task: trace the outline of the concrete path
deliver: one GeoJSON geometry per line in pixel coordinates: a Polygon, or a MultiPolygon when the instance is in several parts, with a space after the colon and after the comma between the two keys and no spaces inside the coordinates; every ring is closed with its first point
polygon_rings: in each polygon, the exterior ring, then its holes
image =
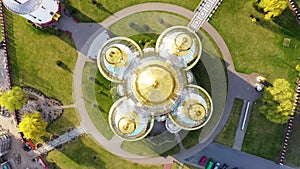
{"type": "Polygon", "coordinates": [[[216,9],[221,2],[221,0],[204,0],[202,1],[201,1],[196,9],[194,16],[191,20],[189,24],[188,23],[188,27],[196,32],[197,31],[198,31],[203,24],[208,21],[213,14],[216,9]]]}
{"type": "Polygon", "coordinates": [[[25,151],[23,147],[25,145],[20,141],[21,139],[21,137],[18,130],[16,126],[17,125],[14,117],[13,116],[9,117],[6,117],[0,116],[0,123],[3,128],[7,130],[9,130],[9,132],[11,135],[12,142],[11,143],[11,147],[8,153],[9,154],[4,155],[5,159],[7,159],[10,163],[14,169],[25,169],[26,167],[31,168],[43,169],[43,167],[36,162],[32,161],[28,155],[28,152],[25,151]],[[21,158],[21,163],[17,160],[16,156],[20,156],[21,158]]]}
{"type": "Polygon", "coordinates": [[[75,108],[75,104],[70,104],[70,105],[56,106],[51,107],[51,108],[56,109],[64,109],[71,108],[75,108]]]}
{"type": "Polygon", "coordinates": [[[63,144],[69,141],[73,138],[83,134],[85,133],[84,128],[80,127],[78,127],[73,130],[69,132],[67,132],[60,136],[56,139],[52,141],[46,142],[43,146],[38,148],[35,150],[29,152],[29,155],[31,159],[35,159],[36,158],[42,154],[46,154],[47,152],[51,151],[56,148],[55,147],[63,144]]]}
{"type": "Polygon", "coordinates": [[[182,141],[179,134],[177,133],[175,133],[175,137],[178,144],[180,148],[180,152],[186,151],[186,150],[183,145],[181,141],[182,141]]]}
{"type": "Polygon", "coordinates": [[[248,121],[250,116],[250,112],[252,108],[252,102],[248,101],[249,100],[244,100],[243,107],[242,107],[240,119],[238,124],[238,128],[237,128],[234,140],[233,146],[232,148],[237,150],[241,150],[242,148],[244,137],[247,129],[248,121]]]}

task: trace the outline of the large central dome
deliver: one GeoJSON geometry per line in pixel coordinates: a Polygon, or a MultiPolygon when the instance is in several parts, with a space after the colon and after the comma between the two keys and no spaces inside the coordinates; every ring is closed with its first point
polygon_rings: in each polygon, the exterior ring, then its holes
{"type": "Polygon", "coordinates": [[[178,86],[176,78],[172,73],[171,71],[161,65],[149,65],[149,66],[139,72],[137,76],[135,84],[136,92],[136,93],[143,103],[148,104],[146,103],[154,104],[161,104],[171,99],[175,96],[177,89],[178,91],[178,86]]]}
{"type": "Polygon", "coordinates": [[[174,107],[180,100],[181,94],[186,84],[186,75],[181,69],[171,62],[165,58],[158,56],[154,53],[149,56],[136,60],[136,63],[131,65],[127,74],[125,75],[127,76],[125,85],[127,95],[135,101],[139,107],[148,110],[151,114],[156,115],[160,115],[165,114],[171,111],[174,107]]]}

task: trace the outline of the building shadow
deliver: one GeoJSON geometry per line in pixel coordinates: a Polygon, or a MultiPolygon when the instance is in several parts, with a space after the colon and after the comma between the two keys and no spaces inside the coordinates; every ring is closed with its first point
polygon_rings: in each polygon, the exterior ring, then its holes
{"type": "Polygon", "coordinates": [[[8,59],[10,67],[10,71],[13,85],[20,85],[20,82],[18,81],[20,78],[20,73],[18,65],[18,63],[16,55],[15,41],[13,25],[14,23],[13,17],[11,12],[6,9],[3,10],[5,17],[5,24],[6,30],[3,30],[6,32],[7,40],[6,45],[7,43],[8,53],[8,59]]]}

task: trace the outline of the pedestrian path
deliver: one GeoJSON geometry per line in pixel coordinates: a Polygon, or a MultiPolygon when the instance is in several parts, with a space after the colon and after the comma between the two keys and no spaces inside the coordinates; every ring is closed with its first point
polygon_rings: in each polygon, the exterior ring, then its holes
{"type": "Polygon", "coordinates": [[[175,133],[175,137],[178,144],[180,148],[181,153],[182,151],[186,151],[186,150],[183,145],[181,141],[182,141],[179,134],[177,133],[175,133]]]}
{"type": "Polygon", "coordinates": [[[75,104],[71,104],[69,105],[58,106],[54,106],[51,108],[56,109],[64,109],[71,108],[75,108],[75,104]]]}
{"type": "Polygon", "coordinates": [[[56,147],[65,143],[69,141],[73,138],[78,136],[84,134],[85,132],[84,128],[80,127],[78,127],[73,130],[69,132],[67,132],[60,136],[56,139],[52,141],[48,142],[45,143],[42,147],[38,148],[35,150],[29,152],[30,157],[31,159],[35,159],[36,158],[42,154],[46,154],[47,152],[52,151],[56,147]]]}
{"type": "Polygon", "coordinates": [[[252,107],[252,102],[248,101],[249,100],[244,100],[243,107],[242,107],[240,119],[238,125],[235,136],[233,146],[232,148],[237,150],[241,150],[242,148],[244,138],[247,128],[250,115],[250,114],[252,107]]]}
{"type": "Polygon", "coordinates": [[[193,17],[188,25],[188,27],[196,32],[197,32],[204,23],[208,21],[213,14],[216,9],[220,4],[222,0],[203,0],[198,6],[195,12],[195,13],[194,17],[193,17]]]}

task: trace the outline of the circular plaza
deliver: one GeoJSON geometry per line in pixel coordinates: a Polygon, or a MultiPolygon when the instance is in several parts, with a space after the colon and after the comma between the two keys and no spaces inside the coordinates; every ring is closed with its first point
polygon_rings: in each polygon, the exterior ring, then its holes
{"type": "MultiPolygon", "coordinates": [[[[97,32],[90,38],[85,46],[88,55],[81,57],[98,56],[98,62],[85,62],[81,82],[84,105],[90,119],[98,133],[92,132],[87,128],[87,132],[109,151],[124,158],[136,159],[180,154],[180,152],[193,149],[196,145],[203,144],[209,138],[216,128],[224,110],[227,88],[226,75],[221,56],[218,49],[205,30],[200,30],[194,34],[200,45],[192,45],[191,39],[181,32],[173,32],[173,27],[183,29],[188,24],[189,20],[183,16],[167,12],[145,11],[146,12],[135,13],[109,24],[107,35],[114,35],[112,39],[99,43],[101,32],[97,32]],[[199,52],[194,55],[185,50],[190,50],[199,52]],[[177,61],[178,58],[185,58],[185,62],[177,61]],[[195,126],[188,125],[186,121],[192,122],[195,126]],[[169,58],[168,52],[176,56],[169,58]],[[187,120],[182,120],[183,115],[187,120]],[[182,115],[176,114],[182,111],[182,115]],[[150,45],[144,49],[146,44],[150,45]],[[173,49],[177,47],[181,50],[173,49]],[[172,111],[177,109],[181,111],[172,111]],[[148,18],[146,20],[140,18],[148,18]],[[139,57],[136,55],[144,55],[139,57]]],[[[91,125],[81,122],[83,127],[91,125]]]]}

